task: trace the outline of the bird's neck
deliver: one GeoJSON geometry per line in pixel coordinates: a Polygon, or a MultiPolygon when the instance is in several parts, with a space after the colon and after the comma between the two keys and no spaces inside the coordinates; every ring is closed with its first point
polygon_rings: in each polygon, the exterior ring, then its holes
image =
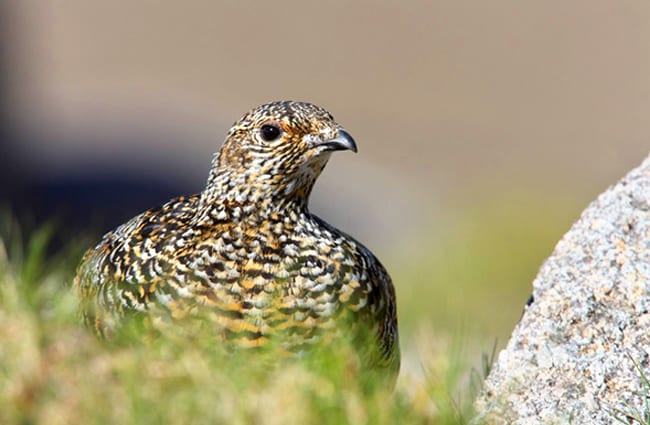
{"type": "Polygon", "coordinates": [[[230,170],[226,167],[213,167],[207,182],[206,187],[201,194],[197,217],[200,224],[208,225],[226,222],[252,226],[258,225],[272,218],[283,217],[293,218],[302,216],[308,213],[308,201],[315,179],[307,178],[299,175],[289,178],[282,176],[256,172],[236,171],[230,170]]]}

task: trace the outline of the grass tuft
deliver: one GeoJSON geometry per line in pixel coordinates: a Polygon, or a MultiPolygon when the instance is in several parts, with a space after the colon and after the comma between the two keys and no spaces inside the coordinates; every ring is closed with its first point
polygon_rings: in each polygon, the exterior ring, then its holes
{"type": "Polygon", "coordinates": [[[611,416],[618,422],[628,425],[650,425],[650,383],[640,364],[630,356],[630,358],[638,372],[642,385],[642,392],[634,394],[643,400],[643,408],[638,408],[625,401],[622,402],[622,407],[611,406],[608,410],[611,416]]]}

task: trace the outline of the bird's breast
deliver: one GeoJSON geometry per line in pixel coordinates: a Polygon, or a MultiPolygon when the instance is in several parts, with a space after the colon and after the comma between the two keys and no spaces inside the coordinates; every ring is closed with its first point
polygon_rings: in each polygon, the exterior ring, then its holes
{"type": "Polygon", "coordinates": [[[207,240],[196,246],[195,255],[188,262],[190,297],[208,308],[228,339],[243,339],[244,345],[261,344],[273,335],[282,334],[281,341],[288,346],[314,343],[323,331],[335,328],[336,319],[345,304],[348,310],[357,311],[365,306],[366,299],[361,283],[364,279],[364,272],[355,267],[354,261],[340,246],[318,243],[309,239],[292,236],[281,238],[238,238],[230,231],[224,238],[207,240]]]}

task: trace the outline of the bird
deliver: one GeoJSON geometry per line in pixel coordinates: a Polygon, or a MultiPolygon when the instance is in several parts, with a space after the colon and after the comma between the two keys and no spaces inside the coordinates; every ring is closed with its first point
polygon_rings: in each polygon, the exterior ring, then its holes
{"type": "Polygon", "coordinates": [[[206,311],[213,322],[216,337],[225,344],[244,348],[263,347],[273,343],[292,354],[344,338],[356,340],[362,332],[369,336],[364,343],[372,346],[362,360],[363,367],[395,376],[399,372],[400,357],[395,290],[390,276],[376,256],[360,242],[310,212],[308,203],[314,184],[334,151],[357,151],[356,141],[325,109],[306,102],[277,101],[258,106],[242,116],[229,130],[221,148],[213,157],[205,188],[198,194],[177,197],[158,207],[147,210],[103,236],[99,243],[85,253],[78,267],[74,281],[81,303],[83,321],[101,336],[108,336],[131,314],[155,314],[179,321],[197,311],[206,311]]]}

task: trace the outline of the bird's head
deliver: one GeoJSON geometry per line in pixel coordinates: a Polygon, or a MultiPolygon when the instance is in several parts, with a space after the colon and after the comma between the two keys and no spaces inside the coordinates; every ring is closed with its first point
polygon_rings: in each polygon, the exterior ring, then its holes
{"type": "Polygon", "coordinates": [[[300,197],[306,201],[313,185],[333,151],[348,150],[357,151],[356,145],[352,137],[336,123],[331,114],[322,108],[308,103],[291,101],[279,101],[260,106],[247,113],[232,126],[213,166],[214,178],[227,176],[230,185],[241,185],[241,190],[247,192],[246,198],[254,198],[272,196],[289,198],[300,197]]]}

